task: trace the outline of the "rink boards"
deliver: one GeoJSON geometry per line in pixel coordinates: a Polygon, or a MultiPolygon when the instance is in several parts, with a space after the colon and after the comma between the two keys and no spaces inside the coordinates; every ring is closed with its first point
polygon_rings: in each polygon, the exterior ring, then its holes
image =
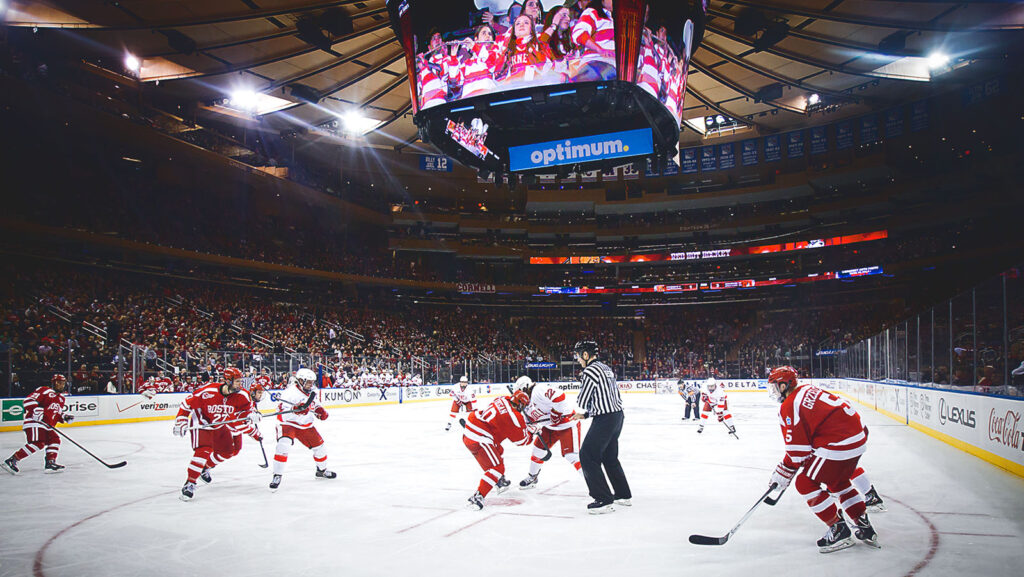
{"type": "Polygon", "coordinates": [[[838,379],[812,379],[823,388],[835,391],[902,423],[1024,478],[1024,432],[1021,421],[1024,414],[1024,400],[943,389],[934,389],[901,384],[880,383],[866,380],[838,379]]]}
{"type": "MultiPolygon", "coordinates": [[[[849,379],[811,379],[815,384],[840,393],[891,418],[1024,478],[1024,428],[1021,423],[1024,412],[1024,400],[1005,398],[958,391],[849,379]]],[[[186,393],[163,393],[151,399],[136,395],[68,396],[66,408],[76,419],[70,426],[113,424],[173,419],[186,393]]],[[[426,386],[352,389],[320,389],[317,400],[328,409],[410,403],[450,401],[453,385],[430,385],[426,386]]],[[[620,381],[619,389],[626,394],[676,393],[676,380],[620,381]]],[[[20,431],[22,420],[22,399],[2,399],[2,416],[0,431],[20,431]]],[[[508,393],[508,383],[470,385],[469,390],[482,400],[508,393]]],[[[766,386],[765,380],[720,380],[720,385],[731,391],[763,391],[766,386]]],[[[264,399],[260,407],[265,414],[276,410],[277,391],[270,391],[270,400],[264,399]]],[[[551,384],[571,394],[579,390],[579,382],[552,382],[551,384]]]]}
{"type": "MultiPolygon", "coordinates": [[[[137,395],[67,396],[66,410],[76,418],[70,426],[80,426],[129,423],[173,419],[186,393],[161,393],[150,399],[137,395]]],[[[318,402],[326,408],[360,407],[433,401],[450,401],[454,385],[426,385],[428,386],[367,388],[357,390],[348,388],[331,388],[318,390],[318,402]]],[[[676,393],[676,380],[639,380],[618,382],[619,388],[623,393],[676,393]]],[[[22,423],[22,399],[2,399],[2,416],[0,431],[19,431],[22,423]]],[[[489,398],[508,393],[509,383],[471,384],[468,389],[479,398],[489,398]]],[[[720,384],[729,390],[755,390],[764,388],[764,382],[752,380],[721,380],[720,384]]],[[[274,412],[280,391],[268,391],[271,400],[264,398],[260,405],[261,412],[266,413],[274,412]]],[[[579,392],[579,382],[551,382],[550,384],[570,393],[579,392]]]]}

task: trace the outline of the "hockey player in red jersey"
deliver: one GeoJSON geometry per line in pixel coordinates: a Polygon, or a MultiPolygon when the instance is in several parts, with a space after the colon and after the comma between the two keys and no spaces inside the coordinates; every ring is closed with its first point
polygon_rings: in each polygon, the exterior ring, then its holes
{"type": "Polygon", "coordinates": [[[469,413],[475,411],[475,394],[468,391],[469,382],[466,376],[461,376],[459,382],[459,388],[451,390],[452,402],[449,420],[444,431],[450,430],[452,422],[463,408],[469,413]]]}
{"type": "Polygon", "coordinates": [[[769,392],[773,399],[780,402],[780,423],[786,447],[785,456],[776,468],[770,480],[781,493],[795,477],[797,491],[805,497],[810,508],[830,529],[817,543],[820,552],[827,553],[847,548],[854,544],[850,529],[839,510],[832,501],[833,497],[854,523],[854,536],[871,547],[879,547],[876,533],[868,517],[864,498],[850,481],[858,471],[858,461],[866,449],[867,431],[862,425],[859,414],[845,401],[834,394],[811,385],[798,385],[796,369],[784,366],[772,370],[769,376],[769,392]]]}
{"type": "Polygon", "coordinates": [[[316,469],[315,477],[319,479],[333,479],[337,477],[336,473],[327,469],[327,453],[324,441],[314,425],[314,419],[323,420],[328,419],[328,413],[314,398],[310,401],[311,396],[316,396],[315,386],[317,379],[316,373],[309,369],[303,368],[296,371],[294,381],[281,393],[278,411],[288,411],[309,401],[308,407],[297,411],[278,415],[277,442],[274,458],[272,481],[268,487],[275,492],[280,485],[290,451],[296,440],[312,451],[316,469]]]}
{"type": "Polygon", "coordinates": [[[484,471],[477,490],[468,500],[468,507],[479,510],[483,508],[483,500],[493,488],[497,488],[498,493],[504,492],[511,483],[504,477],[505,468],[501,443],[507,439],[520,446],[525,445],[531,441],[532,433],[522,414],[531,401],[525,392],[518,391],[509,397],[499,397],[483,410],[470,413],[466,421],[463,441],[484,471]]]}
{"type": "Polygon", "coordinates": [[[73,419],[72,415],[64,412],[65,402],[66,378],[60,374],[53,374],[50,386],[41,386],[34,391],[23,401],[24,417],[23,430],[26,436],[26,444],[1,463],[0,467],[14,475],[19,474],[18,462],[39,450],[45,450],[44,473],[59,473],[66,467],[56,463],[60,442],[60,438],[53,428],[57,423],[70,423],[73,419]]]}
{"type": "Polygon", "coordinates": [[[571,419],[575,412],[575,404],[560,390],[548,385],[534,383],[529,376],[521,376],[513,386],[513,392],[522,391],[529,396],[530,402],[524,413],[529,423],[537,423],[540,428],[534,440],[529,473],[519,484],[522,490],[535,488],[543,462],[542,458],[545,452],[559,444],[561,454],[577,472],[581,471],[579,452],[581,441],[581,422],[571,419]]]}
{"type": "MultiPolygon", "coordinates": [[[[238,453],[241,447],[241,434],[247,434],[257,441],[263,440],[257,425],[260,416],[247,392],[242,389],[242,375],[240,370],[234,367],[224,368],[222,383],[212,382],[196,390],[182,401],[176,419],[173,432],[176,436],[184,436],[190,432],[194,453],[187,469],[187,479],[181,491],[180,500],[190,501],[194,495],[196,482],[200,477],[207,483],[212,480],[209,470],[238,453]]],[[[261,390],[255,392],[257,401],[262,394],[261,390]]]]}

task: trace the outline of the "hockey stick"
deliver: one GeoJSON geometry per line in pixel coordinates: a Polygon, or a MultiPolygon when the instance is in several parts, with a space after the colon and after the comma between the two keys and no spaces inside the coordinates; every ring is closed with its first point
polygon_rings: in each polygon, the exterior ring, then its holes
{"type": "Polygon", "coordinates": [[[778,503],[788,486],[782,489],[777,496],[773,498],[769,496],[764,497],[764,502],[770,506],[774,506],[778,503]]]}
{"type": "Polygon", "coordinates": [[[724,536],[720,537],[715,537],[695,534],[689,535],[689,543],[697,545],[724,545],[729,539],[752,514],[761,503],[765,501],[769,494],[777,487],[777,483],[772,483],[767,490],[747,512],[733,528],[724,536]]]}
{"type": "MultiPolygon", "coordinates": [[[[545,455],[541,457],[541,461],[548,461],[552,456],[552,452],[548,446],[540,436],[539,434],[533,434],[531,438],[538,440],[544,449],[545,451],[545,455]]],[[[465,429],[466,427],[466,422],[464,418],[460,418],[459,421],[460,426],[465,429]]]]}
{"type": "Polygon", "coordinates": [[[259,465],[259,467],[264,468],[269,468],[269,463],[261,438],[258,442],[261,449],[262,455],[264,459],[264,463],[259,465]]]}
{"type": "Polygon", "coordinates": [[[119,468],[125,466],[128,462],[122,461],[118,463],[110,464],[104,461],[78,443],[55,427],[47,425],[48,429],[49,428],[76,446],[90,456],[108,468],[111,469],[119,468]]]}
{"type": "Polygon", "coordinates": [[[542,447],[545,451],[545,455],[541,457],[541,461],[545,462],[549,460],[552,456],[552,452],[547,444],[539,433],[535,433],[533,436],[536,441],[539,442],[542,447]]]}
{"type": "MultiPolygon", "coordinates": [[[[312,403],[315,397],[315,391],[311,391],[307,400],[300,404],[295,406],[291,409],[274,412],[263,416],[260,418],[272,417],[284,414],[299,412],[307,409],[312,403]]],[[[218,427],[222,425],[247,421],[249,417],[213,423],[188,428],[187,431],[198,430],[210,430],[218,427]]]]}

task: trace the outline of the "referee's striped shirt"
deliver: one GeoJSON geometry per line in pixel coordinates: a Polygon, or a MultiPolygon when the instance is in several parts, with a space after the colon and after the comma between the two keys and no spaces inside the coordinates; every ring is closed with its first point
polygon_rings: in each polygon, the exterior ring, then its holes
{"type": "Polygon", "coordinates": [[[581,377],[581,389],[577,401],[579,406],[585,410],[591,416],[595,416],[622,411],[622,403],[620,393],[612,370],[606,364],[593,360],[584,370],[581,377]]]}

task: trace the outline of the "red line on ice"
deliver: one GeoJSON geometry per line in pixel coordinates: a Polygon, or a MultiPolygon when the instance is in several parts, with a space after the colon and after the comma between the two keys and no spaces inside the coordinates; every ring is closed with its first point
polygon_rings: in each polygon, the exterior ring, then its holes
{"type": "Polygon", "coordinates": [[[930,542],[929,549],[924,558],[908,573],[903,577],[912,577],[916,575],[927,566],[934,557],[939,547],[939,533],[933,523],[924,514],[910,506],[888,495],[887,494],[886,498],[907,508],[919,516],[929,528],[930,534],[930,542]]]}

